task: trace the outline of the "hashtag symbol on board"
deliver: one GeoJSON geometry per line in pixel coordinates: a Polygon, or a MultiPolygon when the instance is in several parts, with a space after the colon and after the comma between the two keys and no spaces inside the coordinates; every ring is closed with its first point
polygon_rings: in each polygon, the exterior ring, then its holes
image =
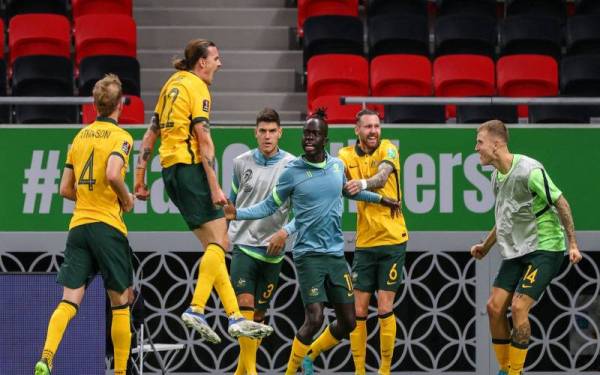
{"type": "Polygon", "coordinates": [[[34,150],[32,156],[30,168],[25,169],[25,182],[23,185],[23,193],[25,196],[23,209],[23,213],[34,213],[37,199],[40,195],[39,213],[49,213],[53,195],[58,192],[58,184],[56,181],[60,176],[60,171],[58,167],[59,150],[52,150],[48,152],[48,156],[45,168],[42,165],[44,154],[44,150],[34,150]]]}

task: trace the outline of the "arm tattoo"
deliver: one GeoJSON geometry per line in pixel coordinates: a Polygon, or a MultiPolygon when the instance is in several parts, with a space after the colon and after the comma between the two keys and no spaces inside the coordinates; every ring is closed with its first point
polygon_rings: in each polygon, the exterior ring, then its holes
{"type": "Polygon", "coordinates": [[[512,340],[518,344],[527,345],[529,342],[531,334],[531,329],[529,321],[528,323],[524,323],[518,327],[514,327],[512,334],[512,340]]]}
{"type": "Polygon", "coordinates": [[[154,134],[158,135],[160,132],[160,127],[158,117],[159,116],[155,113],[152,117],[151,119],[151,123],[149,128],[154,134]]]}
{"type": "Polygon", "coordinates": [[[202,130],[206,133],[210,133],[210,124],[208,122],[204,121],[201,122],[202,126],[202,130]]]}
{"type": "Polygon", "coordinates": [[[575,239],[575,234],[574,223],[570,206],[564,196],[562,196],[556,201],[555,205],[557,209],[561,222],[565,229],[569,242],[571,244],[575,239]]]}
{"type": "Polygon", "coordinates": [[[394,167],[387,162],[383,162],[378,166],[378,171],[375,175],[370,178],[366,180],[367,184],[367,190],[382,188],[387,181],[389,176],[394,169],[394,167]]]}
{"type": "Polygon", "coordinates": [[[215,158],[213,157],[211,158],[206,158],[207,163],[210,167],[210,168],[214,170],[215,168],[215,158]]]}
{"type": "Polygon", "coordinates": [[[152,153],[152,151],[150,147],[145,147],[143,151],[142,156],[143,161],[147,162],[149,159],[152,153]]]}

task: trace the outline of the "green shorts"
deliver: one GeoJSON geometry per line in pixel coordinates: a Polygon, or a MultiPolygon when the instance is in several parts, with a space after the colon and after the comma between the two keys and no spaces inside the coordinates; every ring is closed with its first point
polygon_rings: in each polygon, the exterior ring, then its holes
{"type": "Polygon", "coordinates": [[[325,302],[336,303],[354,303],[353,287],[348,265],[344,257],[320,253],[312,252],[294,258],[302,300],[305,306],[314,303],[321,303],[325,302]]]}
{"type": "Polygon", "coordinates": [[[354,259],[352,269],[352,273],[354,288],[361,291],[372,293],[378,290],[391,291],[396,292],[402,282],[403,268],[405,260],[406,247],[406,243],[396,245],[379,246],[368,248],[357,248],[354,253],[354,259]]]}
{"type": "Polygon", "coordinates": [[[121,232],[115,228],[102,222],[95,222],[74,227],[69,231],[64,256],[64,261],[60,268],[57,278],[58,282],[67,288],[76,289],[84,285],[93,278],[96,273],[100,272],[103,277],[105,288],[120,293],[133,284],[132,250],[129,245],[127,237],[121,232]]]}
{"type": "Polygon", "coordinates": [[[206,175],[202,164],[176,164],[162,169],[162,176],[166,192],[170,198],[180,211],[190,230],[195,230],[205,223],[225,216],[223,210],[214,206],[212,202],[211,194],[206,175]]]}
{"type": "Polygon", "coordinates": [[[564,252],[560,251],[550,251],[538,250],[531,253],[516,258],[503,260],[495,280],[493,286],[504,289],[510,292],[514,292],[526,295],[536,300],[541,296],[546,288],[558,273],[566,258],[564,252]]]}
{"type": "Polygon", "coordinates": [[[232,252],[232,259],[230,269],[230,273],[232,282],[236,295],[247,293],[255,296],[255,309],[260,310],[267,310],[269,303],[272,298],[278,283],[279,276],[283,262],[273,263],[265,262],[252,257],[241,250],[235,245],[232,252]]]}

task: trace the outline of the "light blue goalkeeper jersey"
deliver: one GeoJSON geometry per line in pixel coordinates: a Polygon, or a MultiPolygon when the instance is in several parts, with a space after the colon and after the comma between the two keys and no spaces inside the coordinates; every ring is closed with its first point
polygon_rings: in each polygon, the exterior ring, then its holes
{"type": "Polygon", "coordinates": [[[299,157],[290,162],[280,176],[271,195],[261,202],[249,207],[237,209],[237,220],[251,220],[258,219],[272,215],[289,197],[295,218],[295,227],[297,235],[293,248],[293,254],[296,259],[309,252],[325,253],[338,256],[343,256],[344,244],[341,226],[341,218],[343,207],[342,194],[351,199],[375,203],[380,202],[382,197],[378,194],[367,191],[363,191],[353,196],[349,196],[342,190],[346,180],[344,173],[344,166],[341,160],[327,154],[324,162],[316,164],[299,157]]]}

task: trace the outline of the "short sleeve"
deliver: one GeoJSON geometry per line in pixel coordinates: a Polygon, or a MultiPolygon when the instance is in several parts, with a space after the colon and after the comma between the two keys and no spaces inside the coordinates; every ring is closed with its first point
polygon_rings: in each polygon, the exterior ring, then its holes
{"type": "MultiPolygon", "coordinates": [[[[74,162],[73,161],[73,145],[70,146],[67,152],[67,156],[65,164],[65,168],[73,169],[74,162]]],[[[74,145],[74,142],[73,143],[74,145]]]]}
{"type": "Polygon", "coordinates": [[[293,176],[290,168],[286,168],[282,173],[279,178],[272,192],[272,196],[277,206],[281,206],[287,201],[293,190],[293,176]]]}
{"type": "Polygon", "coordinates": [[[398,171],[400,168],[399,153],[395,145],[390,142],[386,141],[380,146],[382,147],[381,152],[381,162],[385,162],[388,163],[394,167],[394,169],[398,171]]]}
{"type": "Polygon", "coordinates": [[[191,113],[192,121],[192,125],[203,121],[209,122],[210,117],[211,99],[210,94],[206,86],[199,84],[194,86],[195,88],[194,92],[187,92],[190,96],[191,113]]]}
{"type": "Polygon", "coordinates": [[[115,141],[111,150],[110,155],[115,155],[119,156],[123,159],[125,168],[129,167],[128,166],[129,156],[131,152],[133,145],[133,141],[131,136],[128,132],[123,132],[115,137],[115,141]]]}
{"type": "Polygon", "coordinates": [[[553,182],[550,177],[544,170],[540,168],[535,168],[530,174],[528,182],[528,186],[530,191],[538,196],[542,198],[550,204],[554,205],[555,203],[562,194],[562,193],[553,182]]]}

